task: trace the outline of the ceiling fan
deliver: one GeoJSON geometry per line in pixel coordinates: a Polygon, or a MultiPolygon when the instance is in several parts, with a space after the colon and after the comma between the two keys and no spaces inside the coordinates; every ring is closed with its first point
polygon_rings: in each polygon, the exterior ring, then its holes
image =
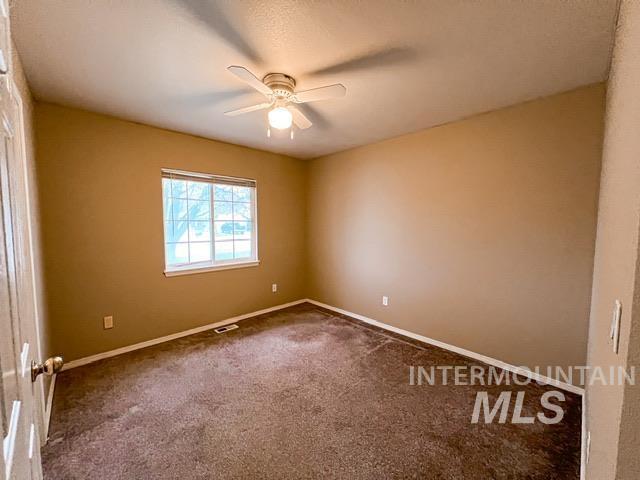
{"type": "Polygon", "coordinates": [[[229,66],[227,70],[246,83],[267,97],[267,102],[225,112],[226,116],[235,116],[259,110],[271,109],[268,113],[269,126],[267,130],[267,137],[271,136],[270,127],[281,130],[291,129],[291,138],[293,138],[293,124],[300,129],[306,129],[312,126],[312,122],[294,105],[340,97],[346,95],[346,89],[341,83],[298,92],[295,91],[296,82],[294,78],[282,73],[269,73],[261,81],[255,75],[245,68],[240,66],[229,66]]]}

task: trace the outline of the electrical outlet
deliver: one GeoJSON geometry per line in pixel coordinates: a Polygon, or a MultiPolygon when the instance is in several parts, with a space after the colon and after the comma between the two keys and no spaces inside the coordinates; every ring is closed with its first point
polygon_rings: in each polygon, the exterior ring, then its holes
{"type": "Polygon", "coordinates": [[[272,283],[272,292],[275,293],[276,293],[278,289],[278,285],[274,283],[273,285],[272,283]]]}
{"type": "Polygon", "coordinates": [[[382,299],[382,305],[384,306],[388,306],[389,304],[389,297],[387,296],[383,296],[382,299]]]}
{"type": "Polygon", "coordinates": [[[103,317],[103,328],[105,329],[109,329],[113,328],[114,325],[113,316],[107,316],[103,317]]]}

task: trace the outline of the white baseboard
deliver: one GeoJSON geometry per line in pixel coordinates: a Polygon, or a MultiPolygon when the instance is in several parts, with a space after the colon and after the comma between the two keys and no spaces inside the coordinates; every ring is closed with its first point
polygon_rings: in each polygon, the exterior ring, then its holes
{"type": "Polygon", "coordinates": [[[559,381],[524,368],[518,367],[490,357],[417,334],[349,311],[326,304],[310,299],[306,299],[307,302],[348,316],[372,325],[440,348],[454,352],[459,354],[505,370],[527,377],[544,384],[551,385],[572,393],[580,395],[584,395],[584,389],[564,382],[559,381]]]}
{"type": "Polygon", "coordinates": [[[54,374],[51,379],[49,390],[47,394],[47,398],[45,408],[44,426],[43,439],[41,443],[46,443],[48,439],[48,435],[51,417],[52,409],[53,398],[55,387],[56,378],[57,374],[54,374]]]}
{"type": "Polygon", "coordinates": [[[306,299],[302,299],[291,302],[244,314],[213,323],[161,337],[142,342],[93,355],[74,360],[64,364],[63,371],[92,363],[97,361],[158,344],[202,332],[240,321],[246,319],[306,302],[306,299]]]}
{"type": "MultiPolygon", "coordinates": [[[[421,335],[336,307],[311,299],[302,299],[233,317],[220,321],[180,332],[109,351],[71,361],[64,365],[63,371],[85,365],[100,360],[179,338],[209,330],[263,314],[307,302],[351,317],[377,327],[441,348],[532,379],[542,383],[554,386],[575,394],[584,395],[584,389],[531,371],[484,355],[421,335]]],[[[52,398],[54,388],[50,388],[49,399],[52,398]]]]}

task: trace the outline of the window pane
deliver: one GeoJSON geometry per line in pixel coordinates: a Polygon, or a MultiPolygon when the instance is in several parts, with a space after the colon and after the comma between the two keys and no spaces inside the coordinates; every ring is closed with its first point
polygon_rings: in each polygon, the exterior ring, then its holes
{"type": "Polygon", "coordinates": [[[197,243],[189,243],[190,251],[190,262],[196,262],[211,261],[211,242],[199,242],[197,243]]]}
{"type": "Polygon", "coordinates": [[[187,182],[183,180],[171,180],[172,187],[172,191],[171,196],[174,198],[186,198],[187,196],[186,184],[187,182]]]}
{"type": "Polygon", "coordinates": [[[235,253],[234,258],[238,259],[243,258],[251,258],[251,241],[247,240],[240,241],[235,241],[234,244],[235,253]]]}
{"type": "Polygon", "coordinates": [[[167,197],[171,197],[171,180],[167,178],[162,178],[163,197],[165,198],[167,197]]]}
{"type": "Polygon", "coordinates": [[[214,220],[231,220],[233,211],[231,202],[223,202],[215,201],[214,206],[214,220]]]}
{"type": "Polygon", "coordinates": [[[187,229],[187,222],[165,222],[165,242],[169,243],[180,242],[188,242],[187,229]]]}
{"type": "Polygon", "coordinates": [[[164,220],[167,221],[171,221],[173,218],[172,210],[173,206],[173,200],[170,198],[163,198],[163,212],[164,220]]]}
{"type": "Polygon", "coordinates": [[[251,222],[234,222],[234,240],[244,239],[249,240],[251,239],[252,227],[251,222]]]}
{"type": "Polygon", "coordinates": [[[166,236],[165,239],[166,242],[188,242],[188,222],[184,221],[180,221],[176,222],[172,222],[172,227],[171,236],[166,236]]]}
{"type": "Polygon", "coordinates": [[[233,203],[233,220],[251,220],[251,211],[250,204],[246,203],[233,203]]]}
{"type": "Polygon", "coordinates": [[[168,266],[181,266],[191,264],[208,264],[224,263],[238,259],[243,260],[255,258],[253,228],[255,228],[255,189],[251,187],[209,183],[205,178],[183,179],[162,178],[163,210],[163,218],[166,262],[168,266]]]}
{"type": "Polygon", "coordinates": [[[163,197],[163,212],[165,221],[172,220],[172,214],[171,185],[170,180],[164,178],[162,179],[163,197]]]}
{"type": "Polygon", "coordinates": [[[210,227],[210,223],[207,221],[189,221],[189,242],[200,241],[211,241],[210,227]]]}
{"type": "Polygon", "coordinates": [[[251,187],[243,187],[233,186],[233,202],[250,202],[251,198],[251,187]]]}
{"type": "Polygon", "coordinates": [[[173,199],[172,203],[173,211],[173,221],[180,220],[187,220],[187,200],[173,199]]]}
{"type": "Polygon", "coordinates": [[[232,201],[232,186],[226,185],[220,185],[216,184],[214,187],[214,200],[225,201],[232,201]]]}
{"type": "Polygon", "coordinates": [[[194,200],[189,200],[189,210],[188,214],[190,220],[210,220],[210,204],[208,201],[194,200]]]}
{"type": "Polygon", "coordinates": [[[226,240],[233,240],[234,227],[233,222],[229,221],[216,221],[214,223],[215,241],[226,240]]]}
{"type": "Polygon", "coordinates": [[[189,259],[188,250],[188,243],[167,243],[166,246],[166,261],[167,265],[172,265],[184,263],[188,263],[189,259]]]}
{"type": "Polygon", "coordinates": [[[188,184],[188,195],[189,199],[210,201],[210,184],[205,182],[189,181],[188,184]]]}
{"type": "Polygon", "coordinates": [[[215,261],[226,260],[230,260],[234,258],[233,249],[233,243],[235,242],[229,241],[223,242],[215,242],[215,261]]]}

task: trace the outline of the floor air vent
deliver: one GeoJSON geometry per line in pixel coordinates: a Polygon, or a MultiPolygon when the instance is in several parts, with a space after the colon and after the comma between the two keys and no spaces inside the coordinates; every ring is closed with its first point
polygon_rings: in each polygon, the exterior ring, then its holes
{"type": "Polygon", "coordinates": [[[237,324],[231,324],[233,325],[229,325],[223,326],[215,329],[213,330],[217,333],[225,333],[225,332],[239,328],[237,324]]]}

